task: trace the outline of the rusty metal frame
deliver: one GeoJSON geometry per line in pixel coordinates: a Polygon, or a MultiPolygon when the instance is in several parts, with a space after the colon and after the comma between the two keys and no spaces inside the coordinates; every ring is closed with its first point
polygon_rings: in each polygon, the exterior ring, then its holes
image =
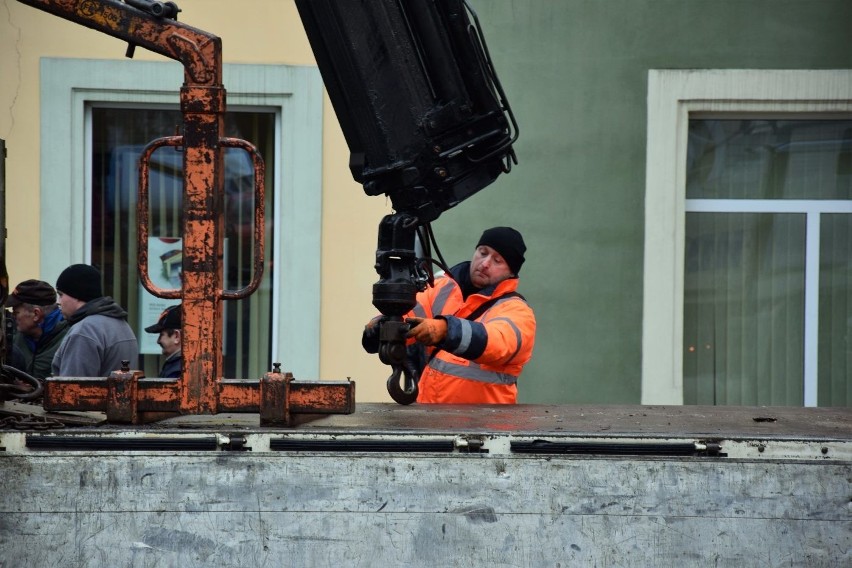
{"type": "MultiPolygon", "coordinates": [[[[125,369],[113,372],[108,378],[69,378],[63,377],[47,380],[45,390],[45,409],[53,411],[101,411],[106,413],[107,421],[113,423],[137,424],[146,422],[151,415],[196,414],[211,414],[184,411],[181,406],[181,381],[167,378],[145,378],[141,371],[125,369]]],[[[272,372],[264,374],[260,381],[232,379],[222,379],[216,382],[219,413],[259,413],[261,425],[290,425],[293,414],[351,414],[355,407],[353,381],[328,381],[318,382],[296,381],[291,373],[283,373],[277,368],[272,372]]]]}
{"type": "Polygon", "coordinates": [[[105,410],[109,421],[136,424],[145,421],[145,413],[216,414],[222,412],[259,412],[261,424],[289,424],[292,413],[354,413],[354,383],[350,381],[296,382],[290,373],[281,373],[277,365],[259,381],[222,378],[222,300],[245,298],[256,290],[262,278],[264,258],[264,166],[258,151],[247,141],[223,136],[226,92],[222,82],[222,47],[221,38],[168,18],[157,17],[141,9],[120,0],[18,0],[23,3],[129,42],[129,55],[136,45],[183,63],[185,80],[179,95],[184,127],[181,135],[161,138],[148,144],[140,158],[138,214],[138,258],[140,278],[146,289],[157,297],[182,300],[182,373],[180,379],[143,378],[142,373],[127,368],[115,371],[107,378],[54,377],[45,381],[44,408],[50,410],[105,410]],[[160,290],[149,280],[147,251],[149,210],[148,189],[148,160],[157,147],[182,147],[184,164],[182,288],[173,290],[160,290]],[[249,286],[237,291],[223,290],[224,151],[226,147],[241,148],[251,154],[255,171],[255,191],[254,276],[249,286]]]}

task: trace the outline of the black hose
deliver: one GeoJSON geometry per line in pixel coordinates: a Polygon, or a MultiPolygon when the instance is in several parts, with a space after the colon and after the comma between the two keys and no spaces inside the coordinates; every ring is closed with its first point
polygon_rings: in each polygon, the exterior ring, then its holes
{"type": "MultiPolygon", "coordinates": [[[[42,396],[43,390],[43,383],[40,379],[36,378],[21,370],[3,363],[2,369],[3,375],[10,375],[32,386],[33,390],[23,393],[8,392],[8,395],[19,400],[34,400],[42,396]]],[[[0,383],[0,389],[4,386],[16,386],[14,385],[4,384],[0,383]]]]}

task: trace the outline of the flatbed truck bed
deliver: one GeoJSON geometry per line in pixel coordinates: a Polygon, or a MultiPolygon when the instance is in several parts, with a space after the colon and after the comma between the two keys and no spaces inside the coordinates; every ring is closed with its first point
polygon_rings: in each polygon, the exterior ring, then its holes
{"type": "Polygon", "coordinates": [[[852,566],[852,412],[844,408],[546,405],[464,406],[362,404],[350,415],[303,415],[289,428],[260,427],[257,414],[183,416],[135,427],[107,424],[95,413],[77,413],[65,428],[0,431],[0,472],[5,482],[0,531],[2,566],[280,566],[852,566]]]}

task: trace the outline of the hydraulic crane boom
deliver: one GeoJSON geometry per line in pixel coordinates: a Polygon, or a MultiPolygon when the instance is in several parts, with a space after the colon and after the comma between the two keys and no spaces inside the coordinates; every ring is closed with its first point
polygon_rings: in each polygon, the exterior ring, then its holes
{"type": "Polygon", "coordinates": [[[297,5],[321,73],[351,153],[350,167],[354,179],[363,184],[367,195],[388,195],[396,212],[409,214],[425,224],[494,181],[500,173],[508,171],[514,158],[512,146],[518,131],[478,30],[469,19],[470,10],[462,0],[374,0],[370,2],[341,2],[333,0],[296,0],[297,5]]]}

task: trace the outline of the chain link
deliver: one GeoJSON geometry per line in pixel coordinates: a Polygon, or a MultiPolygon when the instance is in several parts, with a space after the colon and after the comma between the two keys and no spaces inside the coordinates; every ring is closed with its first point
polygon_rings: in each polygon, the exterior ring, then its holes
{"type": "Polygon", "coordinates": [[[56,419],[31,414],[20,416],[8,416],[4,418],[0,418],[0,430],[8,429],[21,430],[44,430],[65,428],[65,424],[56,419]]]}

